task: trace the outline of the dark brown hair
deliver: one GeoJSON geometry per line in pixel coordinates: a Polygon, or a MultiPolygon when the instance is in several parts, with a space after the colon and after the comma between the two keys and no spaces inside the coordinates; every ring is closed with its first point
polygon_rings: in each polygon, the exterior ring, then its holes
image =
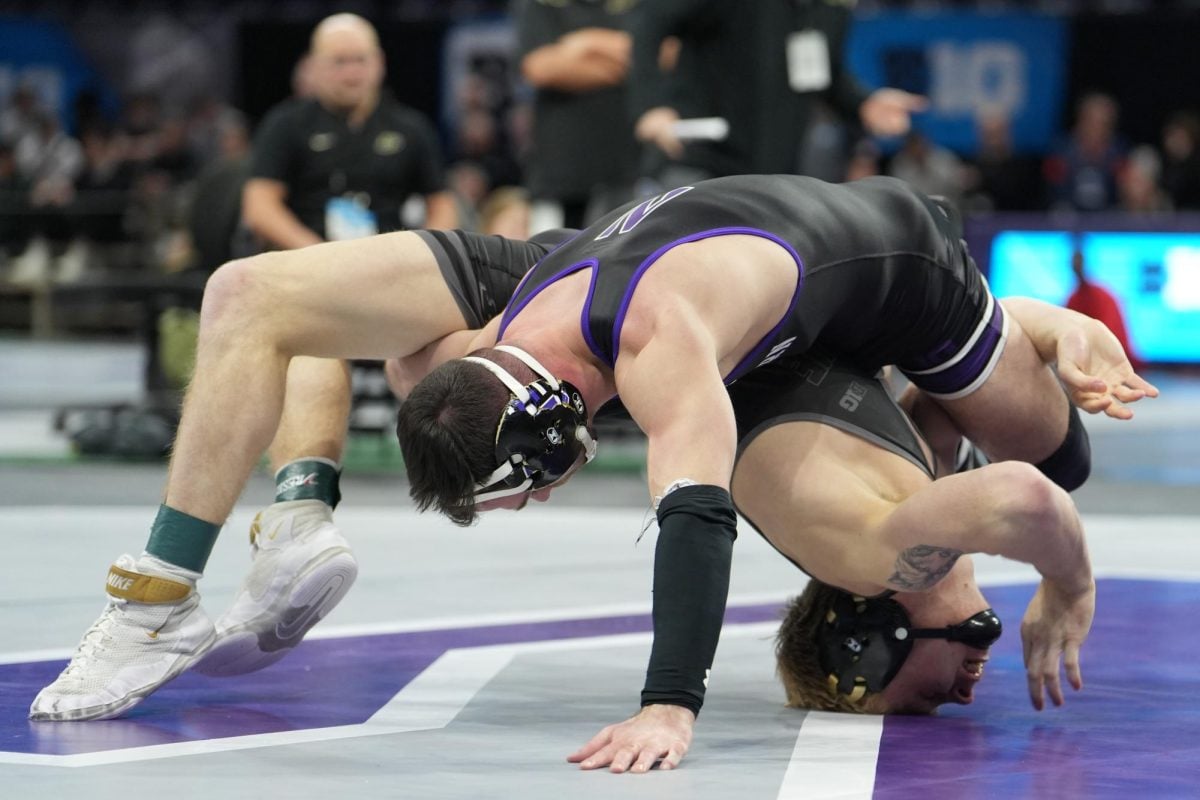
{"type": "Polygon", "coordinates": [[[496,469],[495,434],[502,410],[511,395],[503,384],[481,365],[455,359],[440,366],[419,382],[399,409],[397,433],[410,486],[410,495],[420,511],[433,507],[459,525],[471,525],[477,518],[474,496],[476,484],[496,469]]]}

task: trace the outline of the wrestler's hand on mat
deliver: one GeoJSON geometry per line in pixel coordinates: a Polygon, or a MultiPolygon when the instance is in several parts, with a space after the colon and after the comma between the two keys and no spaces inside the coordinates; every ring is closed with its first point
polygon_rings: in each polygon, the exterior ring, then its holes
{"type": "Polygon", "coordinates": [[[672,705],[648,705],[633,717],[623,722],[606,727],[586,744],[566,759],[572,763],[580,763],[581,769],[595,769],[609,766],[612,773],[634,772],[639,773],[648,771],[661,759],[659,768],[664,770],[676,768],[691,744],[695,716],[688,708],[672,705]]]}
{"type": "Polygon", "coordinates": [[[1021,632],[1029,693],[1034,708],[1040,711],[1045,707],[1043,693],[1048,694],[1054,705],[1060,706],[1065,702],[1059,676],[1060,657],[1069,682],[1076,691],[1083,687],[1080,666],[1080,650],[1089,632],[1095,608],[1095,582],[1089,579],[1084,589],[1074,588],[1044,578],[1028,607],[1021,628],[1021,632]]]}
{"type": "Polygon", "coordinates": [[[1136,374],[1116,337],[1101,323],[1089,320],[1089,324],[1072,329],[1061,336],[1057,342],[1057,371],[1074,404],[1085,411],[1094,414],[1102,411],[1109,416],[1118,419],[1130,419],[1134,413],[1124,405],[1146,397],[1158,397],[1158,389],[1136,374]]]}

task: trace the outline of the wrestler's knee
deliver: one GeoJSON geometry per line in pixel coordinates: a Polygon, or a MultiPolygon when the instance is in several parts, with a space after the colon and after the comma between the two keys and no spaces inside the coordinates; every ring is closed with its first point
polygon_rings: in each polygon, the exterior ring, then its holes
{"type": "Polygon", "coordinates": [[[1063,440],[1055,451],[1036,465],[1039,470],[1056,484],[1069,492],[1082,485],[1090,475],[1091,460],[1090,439],[1081,419],[1077,408],[1073,405],[1069,405],[1069,418],[1067,431],[1063,440]]]}
{"type": "Polygon", "coordinates": [[[212,274],[206,283],[201,312],[201,331],[218,329],[233,324],[240,326],[252,324],[261,317],[254,312],[265,308],[270,299],[269,282],[263,274],[269,254],[226,262],[212,274]]]}

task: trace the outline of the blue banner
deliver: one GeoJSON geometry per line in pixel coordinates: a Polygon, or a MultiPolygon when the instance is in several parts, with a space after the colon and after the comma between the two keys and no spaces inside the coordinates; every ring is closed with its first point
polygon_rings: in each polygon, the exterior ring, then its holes
{"type": "Polygon", "coordinates": [[[1067,29],[1063,19],[1044,15],[1016,13],[995,14],[945,13],[920,14],[891,12],[858,16],[846,50],[852,72],[868,87],[892,86],[923,94],[931,100],[930,110],[916,119],[916,127],[937,142],[968,156],[977,151],[976,120],[982,114],[1002,113],[1011,119],[1014,147],[1021,152],[1045,152],[1060,131],[1062,105],[1065,88],[1067,29]]]}
{"type": "Polygon", "coordinates": [[[67,128],[73,130],[75,97],[84,89],[94,89],[107,106],[113,106],[111,93],[88,63],[65,28],[53,23],[15,18],[0,18],[0,108],[7,106],[11,94],[17,87],[24,86],[31,88],[44,109],[56,112],[67,128]]]}

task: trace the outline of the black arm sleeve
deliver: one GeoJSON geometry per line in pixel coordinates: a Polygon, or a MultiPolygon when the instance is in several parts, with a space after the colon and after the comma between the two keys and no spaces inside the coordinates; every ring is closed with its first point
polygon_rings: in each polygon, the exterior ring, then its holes
{"type": "Polygon", "coordinates": [[[653,610],[654,640],[641,703],[680,705],[698,714],[704,698],[708,675],[717,647],[727,599],[733,544],[736,538],[736,517],[728,491],[708,484],[681,488],[665,496],[658,509],[659,534],[655,554],[653,610]]]}

